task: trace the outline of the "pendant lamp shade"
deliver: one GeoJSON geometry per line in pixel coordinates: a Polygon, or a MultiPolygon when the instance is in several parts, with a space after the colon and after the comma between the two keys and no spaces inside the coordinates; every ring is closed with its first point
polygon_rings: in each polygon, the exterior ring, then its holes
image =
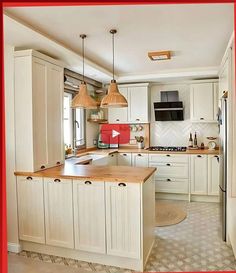
{"type": "Polygon", "coordinates": [[[92,109],[96,109],[97,107],[97,103],[88,93],[86,84],[84,80],[84,40],[87,36],[85,34],[81,34],[80,36],[82,39],[83,60],[83,80],[80,85],[78,94],[73,98],[71,105],[72,108],[79,108],[92,109]]]}
{"type": "Polygon", "coordinates": [[[84,82],[83,81],[80,85],[79,89],[79,93],[73,98],[71,105],[72,108],[79,108],[92,109],[96,109],[97,107],[97,102],[89,95],[88,95],[86,83],[84,82]]]}
{"type": "Polygon", "coordinates": [[[113,79],[112,79],[109,87],[108,94],[102,99],[100,107],[105,108],[107,108],[114,107],[112,108],[128,107],[128,103],[125,97],[119,92],[117,84],[114,78],[114,34],[118,32],[114,29],[113,29],[109,31],[112,35],[112,40],[113,58],[113,79]]]}

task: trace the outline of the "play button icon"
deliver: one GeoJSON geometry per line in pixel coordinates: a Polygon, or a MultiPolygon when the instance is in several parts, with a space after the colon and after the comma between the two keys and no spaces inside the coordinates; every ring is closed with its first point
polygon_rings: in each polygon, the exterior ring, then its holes
{"type": "Polygon", "coordinates": [[[100,134],[101,132],[101,139],[104,144],[128,144],[130,140],[130,128],[128,124],[103,124],[101,127],[100,134]]]}
{"type": "Polygon", "coordinates": [[[116,137],[117,136],[121,134],[115,130],[112,130],[112,138],[116,137]]]}

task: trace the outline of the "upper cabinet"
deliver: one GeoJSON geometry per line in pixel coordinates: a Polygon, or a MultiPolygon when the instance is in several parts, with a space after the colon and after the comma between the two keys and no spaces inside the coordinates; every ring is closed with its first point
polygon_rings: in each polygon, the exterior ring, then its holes
{"type": "Polygon", "coordinates": [[[120,84],[119,89],[120,93],[124,95],[128,102],[128,107],[126,108],[110,108],[108,111],[108,117],[109,123],[148,123],[149,121],[149,99],[148,84],[136,84],[132,85],[127,85],[121,86],[120,84]]]}
{"type": "Polygon", "coordinates": [[[190,89],[190,118],[192,122],[217,122],[217,116],[218,94],[218,83],[214,82],[205,82],[203,83],[197,83],[191,84],[190,89]]]}
{"type": "Polygon", "coordinates": [[[64,73],[63,68],[60,63],[51,58],[33,50],[15,51],[15,128],[16,150],[16,170],[21,171],[36,171],[58,165],[64,163],[63,136],[63,77],[64,73]]]}

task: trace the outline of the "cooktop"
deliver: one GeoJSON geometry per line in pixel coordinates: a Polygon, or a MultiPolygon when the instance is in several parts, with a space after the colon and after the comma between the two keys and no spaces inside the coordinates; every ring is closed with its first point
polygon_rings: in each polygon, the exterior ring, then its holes
{"type": "Polygon", "coordinates": [[[188,147],[168,146],[153,146],[149,148],[148,149],[148,150],[153,151],[168,151],[181,152],[185,152],[187,148],[188,147]]]}

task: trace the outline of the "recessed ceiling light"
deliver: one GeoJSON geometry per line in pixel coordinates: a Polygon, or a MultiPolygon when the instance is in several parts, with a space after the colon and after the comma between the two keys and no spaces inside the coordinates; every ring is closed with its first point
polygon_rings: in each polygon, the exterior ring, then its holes
{"type": "Polygon", "coordinates": [[[148,52],[148,57],[153,61],[167,60],[171,58],[171,51],[160,51],[158,52],[148,52]]]}

